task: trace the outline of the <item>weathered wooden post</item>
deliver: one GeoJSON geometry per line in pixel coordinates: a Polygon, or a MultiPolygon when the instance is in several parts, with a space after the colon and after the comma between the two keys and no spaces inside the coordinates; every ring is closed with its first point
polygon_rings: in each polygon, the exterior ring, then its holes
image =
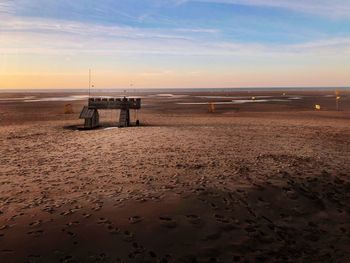
{"type": "Polygon", "coordinates": [[[84,106],[80,114],[80,119],[84,119],[84,128],[91,129],[95,128],[99,126],[99,114],[97,110],[97,109],[87,107],[89,106],[84,106]]]}
{"type": "Polygon", "coordinates": [[[126,127],[130,126],[130,115],[129,106],[130,106],[127,98],[125,96],[122,100],[122,102],[120,112],[119,123],[119,127],[126,127]]]}

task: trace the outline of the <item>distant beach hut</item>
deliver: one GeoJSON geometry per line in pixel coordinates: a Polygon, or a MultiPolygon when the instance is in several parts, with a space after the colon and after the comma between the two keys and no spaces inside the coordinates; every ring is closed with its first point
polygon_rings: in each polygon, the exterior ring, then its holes
{"type": "Polygon", "coordinates": [[[321,105],[317,104],[315,106],[315,110],[321,110],[321,105]]]}
{"type": "Polygon", "coordinates": [[[64,107],[64,114],[73,114],[74,113],[72,104],[66,104],[64,107]]]}
{"type": "Polygon", "coordinates": [[[208,109],[209,113],[215,113],[215,104],[213,103],[209,103],[208,105],[208,109]]]}

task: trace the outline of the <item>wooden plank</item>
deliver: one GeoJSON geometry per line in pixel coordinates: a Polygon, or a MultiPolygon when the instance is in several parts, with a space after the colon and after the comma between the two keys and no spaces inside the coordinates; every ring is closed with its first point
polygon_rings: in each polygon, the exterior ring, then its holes
{"type": "Polygon", "coordinates": [[[117,99],[113,100],[110,98],[92,98],[90,99],[89,100],[89,108],[104,109],[140,109],[141,107],[141,99],[122,99],[117,99]]]}

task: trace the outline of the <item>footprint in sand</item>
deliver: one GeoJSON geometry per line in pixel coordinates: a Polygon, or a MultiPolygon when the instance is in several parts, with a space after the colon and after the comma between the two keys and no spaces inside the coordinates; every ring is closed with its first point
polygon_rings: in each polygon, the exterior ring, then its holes
{"type": "Polygon", "coordinates": [[[89,214],[84,213],[83,216],[85,218],[89,218],[93,215],[89,214]]]}
{"type": "Polygon", "coordinates": [[[31,222],[29,225],[32,227],[36,227],[41,225],[42,221],[40,220],[36,220],[38,221],[31,222]]]}
{"type": "Polygon", "coordinates": [[[107,218],[101,217],[97,222],[97,224],[104,225],[111,225],[112,224],[111,221],[110,222],[107,218]]]}
{"type": "Polygon", "coordinates": [[[1,252],[7,254],[11,254],[15,252],[16,251],[8,249],[5,249],[1,250],[1,252]]]}
{"type": "Polygon", "coordinates": [[[106,255],[106,253],[101,253],[99,255],[95,255],[88,257],[92,260],[94,261],[92,262],[109,262],[110,260],[109,256],[106,255]]]}
{"type": "Polygon", "coordinates": [[[108,225],[107,228],[110,234],[119,234],[120,233],[120,229],[119,228],[112,225],[108,225]]]}
{"type": "Polygon", "coordinates": [[[62,212],[61,211],[60,215],[65,216],[67,216],[72,214],[75,212],[73,210],[70,210],[62,212]]]}
{"type": "Polygon", "coordinates": [[[133,216],[129,218],[130,225],[131,224],[135,224],[140,222],[144,219],[142,217],[138,216],[133,216]]]}
{"type": "Polygon", "coordinates": [[[216,214],[214,214],[214,216],[217,222],[221,223],[225,223],[227,224],[231,222],[222,215],[216,214]]]}
{"type": "Polygon", "coordinates": [[[216,214],[214,214],[214,216],[216,220],[216,222],[220,224],[219,228],[225,231],[231,231],[238,228],[236,223],[231,221],[231,220],[226,218],[222,215],[216,214]]]}
{"type": "Polygon", "coordinates": [[[102,208],[102,206],[95,206],[97,207],[93,207],[92,210],[95,211],[100,211],[102,208]]]}
{"type": "MultiPolygon", "coordinates": [[[[129,253],[128,257],[131,258],[136,258],[141,256],[144,255],[145,249],[143,247],[139,246],[138,245],[135,241],[133,244],[133,250],[129,253]],[[135,245],[136,243],[136,247],[135,245]]],[[[141,261],[139,261],[137,262],[141,262],[141,261]]],[[[143,262],[145,261],[142,261],[142,263],[143,262]]]]}
{"type": "Polygon", "coordinates": [[[215,209],[214,210],[218,209],[218,206],[216,204],[212,203],[210,203],[211,208],[215,209]]]}
{"type": "Polygon", "coordinates": [[[257,232],[257,229],[253,226],[248,226],[243,229],[248,233],[253,233],[257,232]]]}
{"type": "Polygon", "coordinates": [[[35,260],[33,261],[34,263],[37,258],[38,260],[41,256],[42,255],[35,254],[30,254],[28,257],[28,262],[31,262],[31,260],[35,260]]]}
{"type": "Polygon", "coordinates": [[[37,230],[33,231],[30,231],[26,233],[31,236],[38,237],[42,235],[44,231],[42,230],[37,230]]]}
{"type": "Polygon", "coordinates": [[[199,216],[192,214],[188,215],[186,215],[186,217],[191,224],[198,225],[201,223],[201,218],[199,216]]]}
{"type": "Polygon", "coordinates": [[[77,226],[81,223],[78,221],[73,221],[66,224],[68,227],[72,227],[77,226]]]}
{"type": "Polygon", "coordinates": [[[160,216],[159,219],[161,221],[161,225],[168,228],[176,228],[177,226],[177,222],[173,219],[169,217],[164,216],[160,216]]]}
{"type": "Polygon", "coordinates": [[[289,187],[283,187],[282,190],[283,190],[285,195],[290,199],[295,200],[299,198],[299,197],[296,191],[289,187]]]}
{"type": "Polygon", "coordinates": [[[128,231],[124,231],[123,236],[124,241],[131,242],[132,242],[134,238],[134,234],[132,232],[128,231]]]}
{"type": "Polygon", "coordinates": [[[0,227],[0,230],[5,230],[11,227],[8,225],[4,225],[0,227]]]}
{"type": "Polygon", "coordinates": [[[60,262],[65,263],[71,263],[76,262],[72,256],[68,255],[69,256],[66,256],[60,259],[60,262]]]}
{"type": "Polygon", "coordinates": [[[206,241],[211,241],[220,239],[222,234],[222,231],[216,231],[218,232],[213,232],[209,234],[208,234],[201,240],[206,241]]]}

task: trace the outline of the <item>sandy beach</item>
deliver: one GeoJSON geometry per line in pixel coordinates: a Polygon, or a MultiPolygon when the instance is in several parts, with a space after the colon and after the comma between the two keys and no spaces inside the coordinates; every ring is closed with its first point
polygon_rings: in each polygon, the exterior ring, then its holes
{"type": "MultiPolygon", "coordinates": [[[[254,262],[349,262],[350,251],[350,91],[342,91],[341,111],[336,111],[334,91],[300,91],[282,91],[196,92],[182,92],[165,94],[149,93],[130,93],[125,95],[142,98],[142,108],[137,114],[142,126],[121,129],[114,127],[118,112],[108,111],[101,112],[102,128],[83,132],[75,128],[83,122],[78,119],[80,111],[87,101],[84,93],[44,93],[36,92],[0,93],[0,262],[254,262]],[[75,114],[64,114],[64,105],[71,103],[75,114]],[[215,102],[215,113],[209,113],[207,103],[215,102]],[[322,106],[320,111],[313,110],[316,103],[322,106]]],[[[124,96],[122,93],[102,93],[95,96],[124,96]]],[[[132,111],[132,121],[136,113],[132,111]]]]}

